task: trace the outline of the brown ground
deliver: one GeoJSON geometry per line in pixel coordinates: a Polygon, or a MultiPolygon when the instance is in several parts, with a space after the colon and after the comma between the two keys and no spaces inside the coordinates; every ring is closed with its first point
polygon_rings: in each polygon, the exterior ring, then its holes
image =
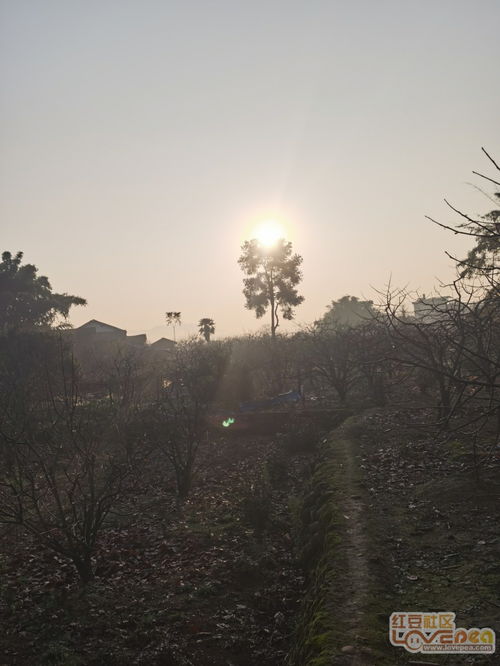
{"type": "MultiPolygon", "coordinates": [[[[70,564],[39,548],[15,531],[3,532],[1,545],[0,665],[128,666],[133,664],[153,666],[280,666],[290,646],[305,583],[295,561],[293,507],[307,477],[312,453],[291,453],[285,469],[277,462],[275,437],[242,435],[217,442],[205,452],[199,482],[182,511],[178,512],[162,466],[155,460],[131,501],[121,507],[103,533],[96,561],[96,579],[83,594],[70,564]],[[244,506],[252,482],[258,487],[270,470],[273,476],[269,519],[261,535],[244,506]]],[[[339,625],[349,618],[332,663],[354,666],[381,666],[401,664],[500,664],[500,657],[441,656],[412,656],[387,644],[388,616],[395,610],[454,611],[461,626],[491,626],[500,636],[500,481],[498,458],[484,459],[478,480],[472,472],[472,458],[466,442],[435,434],[420,425],[431,418],[420,410],[369,411],[335,435],[341,480],[336,498],[343,521],[339,561],[339,625]]]]}
{"type": "Polygon", "coordinates": [[[369,632],[371,645],[388,656],[371,660],[373,664],[471,664],[500,664],[500,656],[410,655],[380,639],[387,630],[388,617],[392,611],[454,611],[458,627],[492,627],[500,635],[500,462],[499,457],[482,458],[478,478],[473,472],[471,452],[466,440],[450,435],[434,433],[427,425],[433,420],[432,413],[415,410],[371,412],[360,418],[352,433],[350,454],[362,488],[364,509],[356,513],[361,522],[365,556],[357,557],[356,528],[352,528],[352,560],[361,559],[360,571],[353,577],[368,580],[363,565],[367,555],[370,571],[367,604],[358,633],[365,636],[369,632]]]}
{"type": "Polygon", "coordinates": [[[292,455],[285,471],[279,465],[274,471],[269,520],[262,535],[256,534],[242,506],[242,498],[248,497],[251,482],[262,480],[262,469],[275,447],[272,437],[251,437],[247,435],[217,442],[204,453],[199,481],[182,511],[177,513],[171,489],[167,489],[164,474],[156,461],[152,466],[150,477],[112,520],[102,535],[96,560],[96,580],[82,594],[71,564],[34,545],[17,530],[4,532],[0,548],[2,556],[0,665],[27,665],[50,664],[107,666],[137,664],[173,666],[244,666],[281,664],[289,646],[292,627],[303,590],[303,579],[295,563],[289,498],[300,493],[307,455],[292,455]]]}

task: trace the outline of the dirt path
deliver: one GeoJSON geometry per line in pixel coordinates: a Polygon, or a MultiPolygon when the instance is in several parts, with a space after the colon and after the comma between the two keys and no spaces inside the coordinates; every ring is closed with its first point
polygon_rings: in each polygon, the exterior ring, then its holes
{"type": "MultiPolygon", "coordinates": [[[[362,622],[369,589],[369,576],[366,527],[364,519],[366,507],[361,495],[357,494],[357,479],[355,478],[354,467],[356,463],[350,440],[343,440],[345,451],[345,469],[346,483],[355,493],[344,497],[343,512],[348,522],[346,552],[348,557],[347,562],[347,573],[351,598],[346,607],[346,612],[352,623],[351,630],[355,639],[363,630],[362,622]]],[[[365,656],[357,652],[352,659],[352,666],[360,666],[367,663],[365,656]]]]}
{"type": "Polygon", "coordinates": [[[370,587],[369,549],[366,520],[366,505],[360,485],[359,462],[353,441],[340,429],[337,439],[334,444],[340,470],[341,487],[338,496],[339,510],[345,521],[345,532],[343,536],[342,552],[345,568],[342,584],[346,594],[341,612],[348,620],[346,644],[340,649],[345,655],[339,663],[355,666],[367,666],[374,663],[369,655],[370,651],[368,647],[361,645],[365,628],[364,622],[370,587]]]}

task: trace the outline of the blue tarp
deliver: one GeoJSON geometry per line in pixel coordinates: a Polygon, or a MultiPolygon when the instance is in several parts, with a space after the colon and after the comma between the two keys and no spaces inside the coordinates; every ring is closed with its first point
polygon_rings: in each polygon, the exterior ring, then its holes
{"type": "Polygon", "coordinates": [[[302,397],[299,391],[289,391],[289,392],[281,394],[272,398],[255,401],[249,401],[240,403],[240,412],[250,412],[269,408],[300,401],[302,397]]]}

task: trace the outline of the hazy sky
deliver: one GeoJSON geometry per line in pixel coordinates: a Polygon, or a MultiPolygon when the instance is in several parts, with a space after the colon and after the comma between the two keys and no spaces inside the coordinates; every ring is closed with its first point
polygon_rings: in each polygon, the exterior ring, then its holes
{"type": "Polygon", "coordinates": [[[318,319],[329,302],[346,294],[373,297],[371,286],[382,287],[389,279],[430,293],[438,278],[448,279],[453,271],[444,249],[463,253],[468,244],[425,221],[426,213],[448,222],[454,219],[442,202],[444,195],[474,214],[488,211],[489,202],[467,183],[476,182],[470,170],[489,170],[481,145],[500,158],[500,0],[345,0],[221,1],[197,0],[0,0],[0,201],[2,249],[20,250],[50,278],[54,288],[88,298],[88,307],[75,309],[71,320],[76,326],[93,317],[136,332],[153,330],[152,339],[160,335],[165,310],[182,310],[185,335],[202,316],[214,317],[219,335],[257,330],[264,322],[245,310],[238,258],[241,244],[262,218],[283,220],[297,251],[304,256],[303,305],[297,310],[298,323],[318,319]]]}

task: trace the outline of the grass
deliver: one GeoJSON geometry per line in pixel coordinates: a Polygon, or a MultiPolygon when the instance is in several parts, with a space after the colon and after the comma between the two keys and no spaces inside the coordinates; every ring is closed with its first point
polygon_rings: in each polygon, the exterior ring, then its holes
{"type": "Polygon", "coordinates": [[[319,460],[314,473],[305,492],[302,505],[302,551],[301,558],[306,570],[308,581],[308,591],[302,607],[302,611],[295,634],[295,644],[289,655],[289,665],[294,666],[330,666],[332,657],[337,651],[338,637],[342,630],[337,609],[338,594],[341,583],[339,574],[346,567],[341,549],[342,533],[345,527],[339,508],[339,493],[342,492],[337,463],[335,459],[335,449],[330,439],[321,445],[319,460]]]}

